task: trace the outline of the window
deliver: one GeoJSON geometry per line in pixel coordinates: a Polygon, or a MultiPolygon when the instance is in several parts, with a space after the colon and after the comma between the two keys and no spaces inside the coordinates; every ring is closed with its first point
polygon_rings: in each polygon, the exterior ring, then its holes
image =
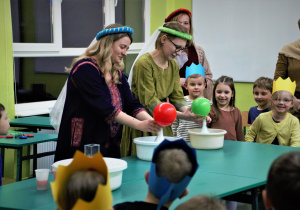
{"type": "Polygon", "coordinates": [[[68,0],[11,0],[11,7],[13,31],[13,49],[15,65],[15,78],[17,90],[16,103],[31,102],[30,97],[21,97],[20,94],[29,93],[38,90],[47,94],[42,100],[52,99],[57,97],[61,90],[67,77],[64,67],[69,66],[73,58],[78,56],[84,52],[86,48],[98,32],[103,29],[104,25],[115,22],[130,26],[135,29],[134,42],[130,47],[127,57],[125,61],[127,65],[126,71],[129,72],[129,65],[132,64],[135,57],[142,47],[144,42],[150,35],[150,0],[68,0]]]}

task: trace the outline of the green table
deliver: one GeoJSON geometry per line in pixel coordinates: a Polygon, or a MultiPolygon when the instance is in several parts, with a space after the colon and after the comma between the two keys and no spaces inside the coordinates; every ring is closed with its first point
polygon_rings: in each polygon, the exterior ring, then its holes
{"type": "MultiPolygon", "coordinates": [[[[300,148],[298,148],[254,143],[225,141],[223,148],[218,150],[197,150],[197,157],[199,164],[199,168],[188,187],[189,195],[180,200],[177,199],[172,206],[172,208],[194,196],[201,194],[205,194],[222,198],[242,192],[247,190],[254,189],[266,183],[267,173],[272,162],[279,156],[284,153],[295,150],[300,151],[300,148]]],[[[43,192],[36,191],[36,184],[35,179],[23,180],[25,181],[10,184],[0,187],[0,208],[46,209],[57,209],[52,197],[50,188],[43,192]]],[[[122,186],[113,192],[114,204],[126,201],[144,200],[147,193],[147,185],[144,179],[144,174],[150,167],[150,162],[140,160],[135,157],[128,157],[123,159],[128,162],[128,167],[123,173],[122,186]]],[[[54,180],[51,175],[49,180],[54,180]]],[[[255,209],[255,204],[252,209],[255,209]]]]}
{"type": "MultiPolygon", "coordinates": [[[[37,158],[52,155],[56,152],[55,151],[51,151],[42,153],[37,153],[37,144],[40,143],[52,141],[57,141],[58,134],[53,134],[35,133],[21,132],[23,133],[28,134],[32,134],[35,136],[33,137],[28,137],[27,139],[13,138],[0,138],[1,157],[2,159],[3,165],[2,163],[3,168],[2,169],[4,175],[4,160],[5,148],[14,149],[18,150],[17,151],[17,166],[16,164],[17,169],[16,180],[19,181],[22,179],[22,161],[25,160],[33,159],[33,169],[34,171],[37,167],[37,158]],[[33,146],[33,153],[34,154],[30,155],[23,156],[22,151],[23,146],[33,146]]],[[[10,130],[9,134],[13,134],[17,132],[11,131],[10,130]]]]}
{"type": "Polygon", "coordinates": [[[31,129],[35,131],[42,128],[47,129],[53,129],[53,127],[50,122],[50,117],[35,116],[31,116],[29,117],[25,117],[12,119],[10,123],[11,127],[25,127],[31,129]]]}

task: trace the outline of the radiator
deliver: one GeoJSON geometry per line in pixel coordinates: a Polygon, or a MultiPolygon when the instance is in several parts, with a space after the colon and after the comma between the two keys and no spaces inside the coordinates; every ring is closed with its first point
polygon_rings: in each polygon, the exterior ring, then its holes
{"type": "MultiPolygon", "coordinates": [[[[51,165],[53,164],[54,160],[54,155],[49,156],[43,157],[37,159],[37,168],[47,168],[51,170],[51,165]]],[[[37,147],[37,152],[39,153],[51,151],[55,151],[57,142],[56,144],[56,142],[55,141],[47,142],[38,144],[37,147]]],[[[57,134],[55,130],[46,129],[41,129],[38,133],[56,134],[57,134]]]]}

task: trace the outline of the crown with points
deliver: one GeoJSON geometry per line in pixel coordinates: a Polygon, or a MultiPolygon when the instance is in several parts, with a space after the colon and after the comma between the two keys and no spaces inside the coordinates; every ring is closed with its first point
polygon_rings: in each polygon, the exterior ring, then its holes
{"type": "Polygon", "coordinates": [[[79,198],[72,209],[79,209],[77,210],[86,209],[111,209],[112,205],[112,196],[111,192],[109,174],[107,166],[105,162],[101,153],[96,153],[93,157],[89,157],[85,155],[80,151],[76,151],[76,152],[70,165],[66,166],[58,165],[55,181],[50,183],[53,197],[57,205],[58,209],[63,209],[58,202],[58,197],[60,193],[61,188],[69,177],[75,172],[81,170],[94,170],[102,174],[106,180],[106,185],[99,184],[94,198],[92,201],[88,202],[83,200],[79,198]]]}
{"type": "Polygon", "coordinates": [[[200,62],[198,65],[197,65],[193,63],[188,67],[186,67],[186,74],[185,78],[187,79],[190,75],[195,74],[199,74],[203,76],[204,79],[205,77],[205,70],[203,66],[202,66],[200,62]]]}
{"type": "Polygon", "coordinates": [[[293,83],[289,77],[284,80],[280,77],[275,81],[273,81],[273,92],[271,93],[276,93],[274,92],[282,90],[290,92],[293,96],[294,95],[296,87],[296,82],[294,81],[293,83]]]}

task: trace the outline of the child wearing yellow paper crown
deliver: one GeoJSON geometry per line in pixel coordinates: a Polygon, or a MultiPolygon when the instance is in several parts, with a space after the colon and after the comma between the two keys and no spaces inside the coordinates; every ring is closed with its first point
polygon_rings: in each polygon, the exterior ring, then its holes
{"type": "Polygon", "coordinates": [[[300,137],[299,120],[288,112],[293,108],[295,100],[294,94],[296,86],[295,80],[293,83],[289,78],[284,80],[280,77],[275,81],[273,83],[273,89],[272,100],[271,104],[272,110],[269,112],[263,113],[258,116],[251,126],[246,135],[245,140],[249,142],[253,142],[256,136],[257,143],[263,143],[288,146],[300,147],[300,137]]]}
{"type": "Polygon", "coordinates": [[[72,163],[70,165],[66,166],[59,165],[56,173],[56,177],[55,181],[51,183],[51,187],[54,200],[57,204],[57,210],[78,209],[78,210],[85,209],[100,209],[107,210],[112,209],[112,197],[109,179],[109,174],[108,169],[102,156],[99,152],[91,158],[85,155],[81,152],[77,151],[74,156],[72,163]]]}

